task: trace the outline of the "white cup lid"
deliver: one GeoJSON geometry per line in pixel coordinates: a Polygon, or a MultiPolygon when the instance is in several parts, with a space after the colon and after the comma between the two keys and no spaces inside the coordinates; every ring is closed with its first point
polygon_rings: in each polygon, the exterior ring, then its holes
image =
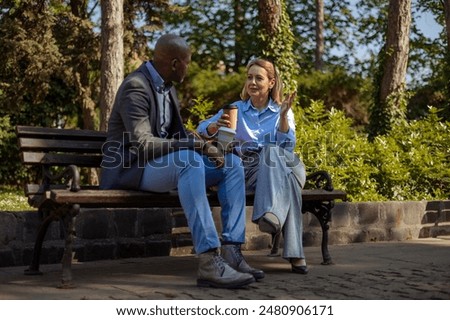
{"type": "Polygon", "coordinates": [[[236,134],[236,131],[233,129],[225,127],[220,127],[219,130],[220,131],[226,132],[232,134],[236,134]]]}

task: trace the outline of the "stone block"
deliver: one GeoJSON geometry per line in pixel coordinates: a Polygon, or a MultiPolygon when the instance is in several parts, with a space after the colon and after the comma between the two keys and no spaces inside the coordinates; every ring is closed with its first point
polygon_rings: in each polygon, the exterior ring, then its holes
{"type": "Polygon", "coordinates": [[[347,244],[352,242],[353,240],[352,234],[348,232],[341,229],[337,230],[334,230],[330,228],[329,233],[329,240],[328,244],[330,245],[347,244]]]}
{"type": "Polygon", "coordinates": [[[322,238],[322,234],[321,229],[314,228],[316,229],[312,229],[304,230],[303,237],[303,245],[304,247],[309,246],[320,246],[321,244],[322,238]]]}
{"type": "Polygon", "coordinates": [[[402,225],[404,220],[404,204],[403,202],[395,201],[388,201],[390,202],[385,202],[381,203],[380,207],[381,209],[381,213],[384,218],[385,224],[388,226],[393,226],[398,227],[402,225]]]}
{"type": "Polygon", "coordinates": [[[320,227],[320,223],[316,216],[313,214],[309,212],[303,214],[303,224],[304,228],[315,228],[320,227]]]}
{"type": "Polygon", "coordinates": [[[64,224],[62,220],[57,220],[59,221],[53,221],[49,226],[46,234],[45,241],[49,241],[65,239],[65,235],[64,224]]]}
{"type": "Polygon", "coordinates": [[[403,203],[404,207],[404,224],[412,226],[416,225],[420,225],[423,216],[425,211],[426,205],[426,201],[410,201],[403,203]]]}
{"type": "Polygon", "coordinates": [[[119,240],[117,246],[117,258],[143,257],[145,253],[145,245],[144,241],[128,240],[119,240]]]}
{"type": "Polygon", "coordinates": [[[57,243],[47,244],[42,248],[41,257],[41,264],[53,264],[60,263],[62,259],[64,252],[64,242],[60,240],[60,243],[57,243]]]}
{"type": "Polygon", "coordinates": [[[192,238],[190,233],[180,233],[176,234],[173,234],[171,237],[171,243],[173,248],[177,248],[189,246],[193,246],[192,238]]]}
{"type": "Polygon", "coordinates": [[[413,230],[410,228],[398,227],[394,227],[390,229],[389,230],[389,238],[386,240],[395,241],[400,241],[409,240],[413,238],[417,238],[418,237],[413,235],[413,230]]]}
{"type": "Polygon", "coordinates": [[[241,246],[242,250],[264,250],[270,248],[271,242],[271,235],[259,232],[260,233],[255,233],[250,236],[246,236],[246,242],[241,246]]]}
{"type": "Polygon", "coordinates": [[[112,236],[111,224],[112,215],[110,211],[106,209],[82,209],[77,217],[76,222],[76,231],[77,237],[85,239],[106,239],[112,236]]]}
{"type": "Polygon", "coordinates": [[[117,256],[116,252],[117,246],[115,242],[111,241],[104,240],[102,241],[90,241],[86,242],[84,246],[76,249],[76,253],[75,258],[81,261],[87,261],[102,260],[115,259],[117,256]]]}
{"type": "Polygon", "coordinates": [[[4,246],[6,246],[12,241],[16,239],[17,229],[17,219],[14,213],[8,212],[0,212],[0,248],[4,246]]]}
{"type": "Polygon", "coordinates": [[[431,237],[431,228],[433,228],[429,226],[425,226],[420,229],[418,238],[427,238],[431,237]]]}
{"type": "Polygon", "coordinates": [[[137,209],[117,209],[113,211],[113,215],[114,227],[116,231],[116,237],[126,237],[131,238],[136,237],[137,233],[137,209]]]}
{"type": "Polygon", "coordinates": [[[315,224],[316,226],[319,225],[319,224],[316,217],[312,214],[308,212],[302,214],[303,227],[306,228],[311,225],[312,222],[310,221],[314,220],[313,225],[315,224]]]}
{"type": "Polygon", "coordinates": [[[163,209],[157,208],[153,209],[149,208],[150,209],[138,209],[137,214],[137,237],[145,237],[154,234],[167,234],[171,232],[172,226],[172,209],[163,209]]]}
{"type": "Polygon", "coordinates": [[[4,249],[0,249],[0,267],[4,267],[15,266],[16,264],[15,258],[13,252],[10,248],[6,248],[4,249]]]}
{"type": "Polygon", "coordinates": [[[383,241],[387,241],[388,239],[387,233],[385,229],[370,228],[368,229],[363,229],[358,232],[355,236],[354,242],[370,242],[383,241]]]}
{"type": "Polygon", "coordinates": [[[422,224],[429,224],[434,223],[438,220],[439,216],[439,213],[436,211],[428,211],[424,213],[420,222],[422,224]]]}
{"type": "Polygon", "coordinates": [[[145,242],[145,255],[146,257],[157,256],[165,256],[170,255],[172,246],[172,244],[170,240],[156,240],[146,239],[145,242]]]}
{"type": "Polygon", "coordinates": [[[363,203],[358,203],[356,204],[358,208],[358,218],[357,224],[362,226],[374,224],[379,222],[380,215],[379,210],[379,203],[377,202],[361,202],[363,203]]]}
{"type": "Polygon", "coordinates": [[[346,202],[344,203],[340,203],[336,205],[335,206],[332,210],[331,222],[329,224],[331,229],[332,228],[344,228],[348,227],[352,224],[351,215],[351,211],[353,207],[354,209],[354,205],[349,205],[351,204],[346,202]]]}
{"type": "Polygon", "coordinates": [[[42,220],[41,214],[39,212],[35,211],[26,211],[28,212],[23,212],[22,211],[21,216],[23,220],[22,229],[23,230],[22,235],[22,240],[27,243],[28,242],[34,242],[36,238],[37,234],[37,232],[41,224],[42,220]]]}
{"type": "Polygon", "coordinates": [[[28,246],[23,247],[21,251],[20,252],[20,257],[16,257],[17,265],[26,265],[26,266],[30,265],[30,264],[32,260],[34,251],[34,247],[30,246],[26,245],[28,246]]]}

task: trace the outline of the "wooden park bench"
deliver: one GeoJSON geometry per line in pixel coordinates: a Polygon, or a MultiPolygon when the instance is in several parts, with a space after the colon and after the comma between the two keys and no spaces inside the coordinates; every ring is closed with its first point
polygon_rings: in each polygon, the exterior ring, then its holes
{"type": "MultiPolygon", "coordinates": [[[[30,275],[41,274],[39,270],[41,249],[48,228],[51,222],[57,220],[63,220],[66,238],[62,262],[62,287],[70,287],[72,278],[71,268],[73,244],[75,234],[74,227],[75,219],[81,208],[176,208],[181,207],[178,196],[176,192],[164,193],[154,193],[126,190],[100,190],[97,186],[82,184],[80,177],[80,168],[99,168],[102,160],[102,146],[106,138],[106,133],[90,130],[58,129],[27,126],[17,126],[16,131],[23,165],[39,166],[42,171],[42,181],[38,184],[26,184],[25,193],[31,206],[38,209],[43,219],[38,231],[31,263],[25,273],[30,275]]],[[[331,264],[332,260],[328,250],[328,224],[331,218],[331,211],[337,199],[346,200],[346,192],[333,189],[330,176],[324,170],[307,176],[307,180],[313,182],[315,189],[306,189],[302,190],[303,213],[310,212],[316,216],[322,228],[322,247],[323,264],[331,264]]],[[[274,234],[272,238],[272,246],[271,255],[277,255],[280,241],[280,234],[274,234]]],[[[208,198],[211,206],[220,206],[216,193],[210,191],[208,198]]],[[[254,199],[253,194],[248,194],[246,198],[248,206],[252,206],[254,199]]]]}

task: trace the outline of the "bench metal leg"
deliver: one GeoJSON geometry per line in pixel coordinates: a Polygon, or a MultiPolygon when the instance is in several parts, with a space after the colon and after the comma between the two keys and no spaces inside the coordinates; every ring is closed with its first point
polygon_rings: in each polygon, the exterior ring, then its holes
{"type": "Polygon", "coordinates": [[[42,275],[42,273],[39,269],[40,265],[40,257],[42,249],[43,242],[48,228],[51,222],[54,221],[54,216],[50,215],[44,219],[39,228],[34,247],[32,260],[29,268],[24,271],[24,275],[42,275]]]}
{"type": "Polygon", "coordinates": [[[73,246],[73,242],[75,234],[75,221],[76,217],[80,210],[80,206],[76,204],[70,208],[68,214],[64,215],[65,238],[65,247],[63,256],[62,261],[62,274],[61,285],[58,287],[62,289],[67,289],[74,288],[72,281],[72,272],[73,246]]]}
{"type": "Polygon", "coordinates": [[[318,220],[320,224],[322,231],[322,239],[321,248],[323,260],[322,265],[328,265],[333,264],[331,256],[328,249],[328,234],[329,226],[328,224],[331,219],[331,210],[334,205],[334,201],[325,201],[323,202],[314,202],[305,204],[303,211],[306,212],[310,212],[314,214],[318,220]]]}

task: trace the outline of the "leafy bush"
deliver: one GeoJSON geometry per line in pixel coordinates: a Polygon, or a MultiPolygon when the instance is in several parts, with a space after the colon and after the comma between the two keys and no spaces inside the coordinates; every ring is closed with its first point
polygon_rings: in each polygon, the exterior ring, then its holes
{"type": "Polygon", "coordinates": [[[400,121],[392,128],[389,134],[379,137],[374,141],[377,151],[374,155],[374,164],[381,169],[377,178],[380,186],[380,191],[390,199],[401,200],[440,199],[449,197],[450,193],[450,124],[441,121],[438,109],[430,107],[427,117],[420,120],[400,121]]]}
{"type": "Polygon", "coordinates": [[[319,170],[326,170],[331,174],[335,188],[346,190],[351,201],[399,200],[420,200],[443,199],[448,198],[450,194],[450,132],[449,123],[442,122],[438,115],[438,109],[430,108],[428,116],[422,120],[408,121],[397,121],[388,134],[376,138],[373,142],[369,141],[366,134],[358,131],[352,127],[352,122],[340,111],[333,109],[326,111],[322,102],[313,101],[308,108],[295,110],[297,125],[297,151],[305,163],[308,173],[319,170]]]}
{"type": "Polygon", "coordinates": [[[377,191],[377,184],[373,177],[377,170],[371,164],[371,156],[373,152],[373,147],[368,141],[365,135],[356,131],[352,126],[352,121],[345,116],[344,112],[333,108],[327,112],[323,103],[318,101],[312,101],[310,106],[304,109],[296,108],[295,112],[297,125],[296,131],[297,137],[297,144],[296,151],[305,164],[308,173],[320,170],[325,170],[330,173],[335,188],[345,190],[349,195],[349,200],[382,200],[383,198],[377,191]]]}
{"type": "Polygon", "coordinates": [[[21,165],[14,128],[11,124],[8,116],[0,117],[0,185],[20,185],[24,178],[29,176],[28,175],[21,165]]]}
{"type": "Polygon", "coordinates": [[[333,108],[344,111],[347,116],[352,117],[357,124],[368,124],[368,112],[371,96],[371,84],[368,80],[356,75],[350,75],[344,69],[337,68],[328,72],[315,71],[299,76],[298,81],[298,96],[299,104],[303,107],[309,106],[311,100],[318,100],[322,101],[329,111],[333,108]]]}
{"type": "Polygon", "coordinates": [[[0,186],[0,211],[16,211],[35,210],[29,206],[22,190],[20,190],[14,187],[4,186],[0,186]]]}

